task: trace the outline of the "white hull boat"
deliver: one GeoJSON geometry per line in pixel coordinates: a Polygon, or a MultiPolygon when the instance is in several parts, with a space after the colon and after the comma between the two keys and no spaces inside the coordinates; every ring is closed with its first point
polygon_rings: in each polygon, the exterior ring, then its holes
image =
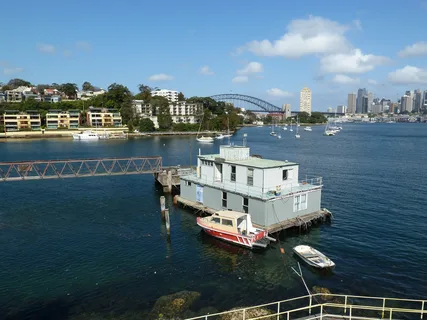
{"type": "Polygon", "coordinates": [[[225,136],[221,134],[216,136],[215,135],[215,139],[219,140],[224,139],[225,136]]]}
{"type": "Polygon", "coordinates": [[[195,139],[199,142],[206,143],[213,143],[214,141],[215,140],[211,137],[207,137],[201,136],[202,137],[198,137],[195,139]]]}
{"type": "Polygon", "coordinates": [[[73,139],[76,140],[98,140],[100,139],[100,135],[99,137],[98,133],[90,131],[83,131],[85,132],[74,134],[73,135],[73,139]]]}
{"type": "Polygon", "coordinates": [[[312,131],[312,128],[310,127],[306,127],[305,126],[304,131],[312,131]]]}
{"type": "Polygon", "coordinates": [[[323,269],[331,269],[335,267],[335,263],[331,260],[325,255],[319,251],[307,245],[299,245],[295,247],[294,246],[293,250],[297,255],[309,265],[316,268],[323,269]]]}

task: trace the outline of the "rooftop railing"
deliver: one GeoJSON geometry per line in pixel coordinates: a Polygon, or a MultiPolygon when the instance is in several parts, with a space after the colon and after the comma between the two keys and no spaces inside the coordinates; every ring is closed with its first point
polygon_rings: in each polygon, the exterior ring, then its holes
{"type": "Polygon", "coordinates": [[[228,319],[257,320],[264,319],[273,320],[284,320],[303,319],[305,320],[342,319],[350,320],[355,319],[359,320],[382,319],[422,319],[427,312],[427,300],[404,299],[380,297],[347,295],[318,293],[318,294],[309,295],[250,307],[236,309],[228,311],[189,318],[186,320],[205,320],[228,319]]]}
{"type": "Polygon", "coordinates": [[[252,184],[237,182],[239,181],[232,181],[223,175],[222,178],[218,177],[213,177],[205,175],[198,177],[196,171],[193,171],[186,176],[187,179],[195,183],[199,183],[214,187],[248,196],[260,198],[264,200],[271,200],[277,198],[285,197],[296,193],[305,192],[323,187],[322,186],[322,177],[307,177],[306,179],[283,186],[279,191],[274,187],[268,187],[262,186],[262,187],[254,185],[252,179],[252,184]]]}

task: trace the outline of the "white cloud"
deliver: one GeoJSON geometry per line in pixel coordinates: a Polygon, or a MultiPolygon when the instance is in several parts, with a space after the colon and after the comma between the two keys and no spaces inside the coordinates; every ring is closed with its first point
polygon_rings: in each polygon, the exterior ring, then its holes
{"type": "Polygon", "coordinates": [[[205,75],[214,75],[215,73],[211,70],[209,66],[206,65],[206,66],[201,67],[200,70],[200,74],[205,75]]]}
{"type": "Polygon", "coordinates": [[[10,75],[22,72],[24,71],[24,69],[19,67],[11,68],[7,68],[7,67],[3,69],[3,74],[6,75],[10,75]]]}
{"type": "Polygon", "coordinates": [[[281,97],[291,97],[292,95],[292,93],[287,91],[282,90],[278,88],[272,88],[268,90],[267,89],[267,94],[272,95],[270,96],[281,97]]]}
{"type": "Polygon", "coordinates": [[[238,49],[237,53],[247,50],[259,56],[282,56],[288,58],[298,58],[305,55],[314,54],[326,54],[347,51],[351,46],[345,36],[345,34],[349,27],[334,21],[320,17],[313,16],[309,16],[308,19],[299,19],[291,21],[287,27],[287,33],[282,36],[279,40],[271,41],[266,39],[261,41],[253,41],[238,49]]]}
{"type": "Polygon", "coordinates": [[[413,66],[408,65],[403,68],[395,70],[396,71],[388,73],[388,78],[392,83],[397,84],[427,84],[427,70],[423,69],[413,66]]]}
{"type": "Polygon", "coordinates": [[[359,78],[353,78],[346,75],[340,74],[338,74],[333,77],[332,82],[339,84],[345,84],[343,85],[352,84],[357,84],[361,81],[360,80],[359,78]]]}
{"type": "Polygon", "coordinates": [[[232,81],[234,83],[243,83],[248,82],[248,76],[237,76],[233,78],[232,81]]]}
{"type": "Polygon", "coordinates": [[[54,54],[56,51],[56,47],[51,44],[45,44],[39,43],[37,46],[38,50],[43,53],[52,54],[54,54]]]}
{"type": "Polygon", "coordinates": [[[245,67],[239,70],[237,70],[237,74],[242,75],[248,75],[256,73],[260,73],[263,72],[263,66],[261,63],[257,62],[249,62],[245,67]]]}
{"type": "Polygon", "coordinates": [[[152,81],[166,81],[173,80],[174,78],[173,76],[162,73],[158,74],[155,74],[149,77],[149,80],[152,81]]]}
{"type": "Polygon", "coordinates": [[[370,79],[368,80],[368,84],[375,85],[379,84],[378,83],[376,80],[370,79]]]}
{"type": "Polygon", "coordinates": [[[421,41],[411,45],[407,46],[397,54],[400,57],[405,57],[418,56],[427,55],[427,42],[425,42],[421,41]]]}
{"type": "Polygon", "coordinates": [[[370,54],[363,54],[360,49],[355,49],[348,53],[340,53],[329,55],[322,57],[320,62],[322,71],[328,73],[365,73],[372,70],[377,66],[383,65],[388,63],[391,61],[388,57],[382,56],[378,56],[370,54]]]}
{"type": "Polygon", "coordinates": [[[91,47],[90,43],[85,41],[80,41],[76,42],[76,48],[79,50],[88,52],[89,50],[90,52],[91,47]]]}

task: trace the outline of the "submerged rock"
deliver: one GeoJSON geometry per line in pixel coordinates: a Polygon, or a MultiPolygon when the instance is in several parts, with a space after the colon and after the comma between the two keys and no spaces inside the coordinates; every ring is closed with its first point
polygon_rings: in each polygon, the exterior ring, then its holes
{"type": "Polygon", "coordinates": [[[312,293],[315,294],[323,294],[317,297],[324,302],[333,300],[334,297],[333,296],[329,296],[332,294],[330,290],[328,288],[315,286],[313,287],[312,288],[312,293]]]}
{"type": "Polygon", "coordinates": [[[200,297],[200,293],[192,291],[182,291],[173,294],[160,297],[155,303],[150,314],[150,319],[179,319],[178,317],[180,316],[191,307],[194,302],[200,297]]]}
{"type": "MultiPolygon", "coordinates": [[[[254,308],[252,309],[246,310],[245,315],[245,319],[260,317],[269,315],[274,313],[271,310],[263,308],[254,308]]],[[[242,307],[238,307],[240,308],[233,308],[229,313],[221,315],[219,319],[222,320],[243,320],[243,315],[242,311],[237,311],[233,312],[233,310],[240,309],[244,308],[242,307]]],[[[262,319],[269,320],[277,320],[277,316],[270,316],[272,317],[266,317],[262,319]]]]}

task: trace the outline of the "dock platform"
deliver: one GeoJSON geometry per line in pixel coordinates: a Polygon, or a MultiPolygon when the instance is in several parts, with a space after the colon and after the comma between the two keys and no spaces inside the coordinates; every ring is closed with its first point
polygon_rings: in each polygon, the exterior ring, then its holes
{"type": "Polygon", "coordinates": [[[180,177],[184,175],[188,175],[193,173],[195,171],[190,167],[173,166],[175,167],[163,167],[161,172],[156,172],[154,175],[156,180],[162,187],[164,193],[172,193],[172,187],[179,188],[180,184],[180,177]]]}
{"type": "MultiPolygon", "coordinates": [[[[325,208],[310,214],[299,216],[295,218],[290,219],[268,226],[261,226],[254,223],[253,224],[255,227],[267,229],[270,234],[273,234],[285,230],[293,228],[298,228],[303,230],[307,230],[314,224],[332,219],[332,213],[325,208]]],[[[210,215],[214,214],[217,210],[207,207],[200,203],[185,199],[177,195],[174,198],[174,203],[182,205],[184,208],[188,207],[194,210],[197,215],[203,216],[210,215]]]]}

